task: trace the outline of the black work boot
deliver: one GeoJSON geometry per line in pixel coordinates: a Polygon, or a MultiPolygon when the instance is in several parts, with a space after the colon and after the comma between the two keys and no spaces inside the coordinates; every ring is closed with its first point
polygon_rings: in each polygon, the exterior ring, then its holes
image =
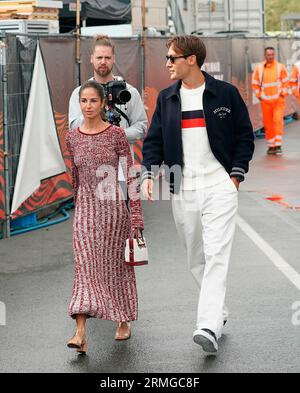
{"type": "Polygon", "coordinates": [[[268,156],[269,155],[274,154],[272,155],[276,154],[276,147],[269,147],[267,151],[268,156]]]}
{"type": "Polygon", "coordinates": [[[275,149],[275,154],[278,155],[282,155],[283,154],[282,149],[282,147],[280,146],[276,146],[275,149]]]}

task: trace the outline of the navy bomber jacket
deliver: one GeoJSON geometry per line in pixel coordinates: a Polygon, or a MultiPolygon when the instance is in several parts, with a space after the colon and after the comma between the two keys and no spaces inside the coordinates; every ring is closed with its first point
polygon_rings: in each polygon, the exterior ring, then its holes
{"type": "MultiPolygon", "coordinates": [[[[244,176],[249,167],[249,162],[252,158],[254,150],[254,134],[247,108],[237,88],[226,82],[218,80],[203,71],[205,78],[205,89],[203,95],[203,107],[208,137],[212,152],[230,176],[236,176],[240,181],[244,180],[244,176]]],[[[180,94],[181,80],[161,91],[157,100],[157,104],[152,121],[143,145],[143,156],[142,181],[146,178],[153,178],[159,167],[163,163],[169,167],[178,167],[182,169],[174,175],[172,170],[166,178],[170,183],[170,190],[173,194],[179,192],[181,181],[181,174],[184,162],[181,132],[181,107],[180,94]]]]}

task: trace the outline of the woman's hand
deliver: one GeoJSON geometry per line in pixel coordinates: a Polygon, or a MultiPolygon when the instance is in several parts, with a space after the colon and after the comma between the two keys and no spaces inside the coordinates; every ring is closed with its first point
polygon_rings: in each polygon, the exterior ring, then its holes
{"type": "Polygon", "coordinates": [[[132,237],[136,239],[138,242],[139,243],[144,243],[143,232],[142,234],[143,230],[142,228],[135,228],[132,232],[132,237]]]}

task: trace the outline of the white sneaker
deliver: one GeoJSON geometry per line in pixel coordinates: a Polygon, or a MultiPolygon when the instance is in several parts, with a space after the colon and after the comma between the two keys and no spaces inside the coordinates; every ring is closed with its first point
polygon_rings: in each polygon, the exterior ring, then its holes
{"type": "Polygon", "coordinates": [[[218,345],[216,336],[211,330],[207,329],[199,329],[194,332],[193,337],[193,341],[199,345],[203,347],[201,348],[206,352],[210,354],[216,354],[218,350],[218,345]]]}

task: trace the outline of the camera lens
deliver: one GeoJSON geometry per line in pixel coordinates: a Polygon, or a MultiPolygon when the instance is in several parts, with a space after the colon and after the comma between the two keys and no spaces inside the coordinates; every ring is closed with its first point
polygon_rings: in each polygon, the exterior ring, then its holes
{"type": "Polygon", "coordinates": [[[118,95],[117,97],[121,104],[122,103],[124,104],[130,101],[131,97],[131,93],[127,90],[121,90],[118,95]]]}

